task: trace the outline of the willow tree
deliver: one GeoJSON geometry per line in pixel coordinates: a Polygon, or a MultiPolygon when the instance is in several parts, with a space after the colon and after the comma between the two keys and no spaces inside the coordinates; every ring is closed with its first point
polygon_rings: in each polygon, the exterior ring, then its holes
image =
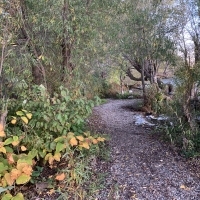
{"type": "Polygon", "coordinates": [[[142,81],[143,85],[143,89],[144,97],[145,99],[145,80],[148,80],[152,83],[161,84],[160,78],[158,80],[157,74],[161,63],[167,61],[168,63],[172,62],[175,48],[169,34],[174,27],[169,27],[168,20],[171,14],[172,9],[174,9],[172,5],[169,6],[166,1],[147,1],[136,1],[133,5],[131,1],[125,1],[121,4],[125,11],[124,11],[122,19],[120,20],[122,25],[121,28],[119,48],[119,52],[126,61],[127,59],[128,66],[127,75],[133,80],[138,81],[142,81]],[[131,72],[131,67],[138,71],[141,76],[136,78],[131,72]]]}

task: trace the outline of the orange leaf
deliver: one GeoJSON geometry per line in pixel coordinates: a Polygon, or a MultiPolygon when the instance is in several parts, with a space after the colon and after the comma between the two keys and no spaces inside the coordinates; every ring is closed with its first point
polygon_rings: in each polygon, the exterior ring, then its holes
{"type": "Polygon", "coordinates": [[[71,138],[69,142],[71,145],[72,146],[76,146],[78,143],[75,137],[71,138]]]}
{"type": "Polygon", "coordinates": [[[17,146],[18,145],[20,141],[13,141],[12,144],[13,146],[17,146]]]}
{"type": "Polygon", "coordinates": [[[12,169],[11,173],[10,171],[10,176],[12,180],[16,180],[21,174],[21,171],[17,169],[12,169]]]}
{"type": "Polygon", "coordinates": [[[33,171],[31,166],[30,165],[26,165],[28,166],[25,166],[22,170],[25,174],[30,176],[32,174],[32,170],[33,171]]]}
{"type": "Polygon", "coordinates": [[[65,179],[65,174],[63,173],[58,175],[57,175],[55,179],[59,181],[61,181],[65,179]]]}
{"type": "Polygon", "coordinates": [[[12,124],[16,124],[17,120],[16,119],[12,119],[11,122],[12,124]]]}
{"type": "Polygon", "coordinates": [[[25,146],[21,146],[21,149],[22,151],[26,151],[27,149],[25,146]]]}
{"type": "Polygon", "coordinates": [[[80,141],[84,141],[84,137],[82,136],[76,136],[76,138],[80,141]]]}
{"type": "Polygon", "coordinates": [[[0,137],[6,137],[6,135],[4,131],[0,131],[0,137]]]}
{"type": "Polygon", "coordinates": [[[83,148],[89,149],[89,145],[88,142],[84,142],[78,146],[83,147],[85,147],[83,148]]]}
{"type": "Polygon", "coordinates": [[[7,153],[6,156],[7,154],[7,159],[9,164],[12,164],[16,161],[14,161],[12,153],[7,153]]]}
{"type": "Polygon", "coordinates": [[[15,181],[11,179],[10,173],[6,173],[4,176],[4,177],[6,181],[9,186],[12,186],[14,182],[15,181]]]}
{"type": "Polygon", "coordinates": [[[92,142],[93,144],[97,144],[98,142],[98,140],[97,139],[93,139],[92,142]]]}

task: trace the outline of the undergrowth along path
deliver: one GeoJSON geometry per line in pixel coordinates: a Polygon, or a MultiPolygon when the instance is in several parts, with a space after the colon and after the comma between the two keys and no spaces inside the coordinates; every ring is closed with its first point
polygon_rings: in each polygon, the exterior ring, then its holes
{"type": "Polygon", "coordinates": [[[141,100],[132,100],[109,100],[107,103],[94,108],[92,117],[89,120],[89,125],[97,131],[109,134],[111,138],[109,145],[111,149],[111,161],[107,163],[104,161],[98,161],[96,167],[103,173],[107,173],[104,190],[103,188],[95,199],[102,200],[127,200],[131,199],[146,200],[195,200],[200,199],[200,179],[194,174],[192,172],[184,159],[170,149],[168,145],[154,137],[151,130],[153,128],[146,126],[136,126],[134,123],[134,115],[142,114],[130,108],[137,107],[141,102],[141,100]]]}

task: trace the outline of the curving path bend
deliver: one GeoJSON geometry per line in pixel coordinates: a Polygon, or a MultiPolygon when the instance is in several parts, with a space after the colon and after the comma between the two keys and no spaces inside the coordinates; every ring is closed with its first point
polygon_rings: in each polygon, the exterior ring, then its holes
{"type": "Polygon", "coordinates": [[[98,170],[107,173],[106,180],[106,187],[100,191],[96,199],[101,200],[127,200],[131,199],[146,200],[196,200],[200,199],[200,179],[192,173],[184,160],[176,154],[166,145],[151,135],[151,128],[147,126],[143,127],[134,125],[134,116],[139,113],[126,108],[138,103],[139,100],[109,100],[109,102],[94,108],[92,117],[89,121],[90,126],[98,131],[110,134],[111,138],[109,145],[111,148],[111,162],[107,163],[103,161],[98,161],[97,166],[98,170]]]}

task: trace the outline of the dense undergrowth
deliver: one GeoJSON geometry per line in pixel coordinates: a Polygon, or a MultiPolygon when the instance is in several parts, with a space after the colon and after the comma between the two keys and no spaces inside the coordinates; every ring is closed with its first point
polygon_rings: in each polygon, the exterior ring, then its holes
{"type": "Polygon", "coordinates": [[[69,92],[66,88],[60,87],[57,93],[50,95],[44,86],[34,86],[34,89],[26,93],[26,98],[24,98],[24,94],[20,97],[2,102],[2,107],[4,107],[4,111],[7,115],[6,124],[1,121],[0,128],[0,195],[2,200],[17,200],[28,199],[27,194],[23,195],[22,188],[28,184],[37,184],[41,182],[49,182],[51,186],[48,192],[52,194],[56,192],[59,193],[60,199],[67,199],[70,197],[74,199],[79,198],[83,199],[92,194],[95,189],[91,185],[92,170],[90,166],[91,159],[95,159],[99,156],[103,156],[102,151],[106,151],[104,147],[105,137],[94,133],[92,135],[85,127],[85,119],[90,115],[94,105],[100,103],[100,100],[97,96],[95,100],[88,100],[81,95],[80,91],[69,92]],[[48,176],[43,180],[40,175],[45,165],[51,169],[55,169],[55,174],[48,176]],[[62,167],[58,167],[60,162],[63,163],[62,167]]]}

